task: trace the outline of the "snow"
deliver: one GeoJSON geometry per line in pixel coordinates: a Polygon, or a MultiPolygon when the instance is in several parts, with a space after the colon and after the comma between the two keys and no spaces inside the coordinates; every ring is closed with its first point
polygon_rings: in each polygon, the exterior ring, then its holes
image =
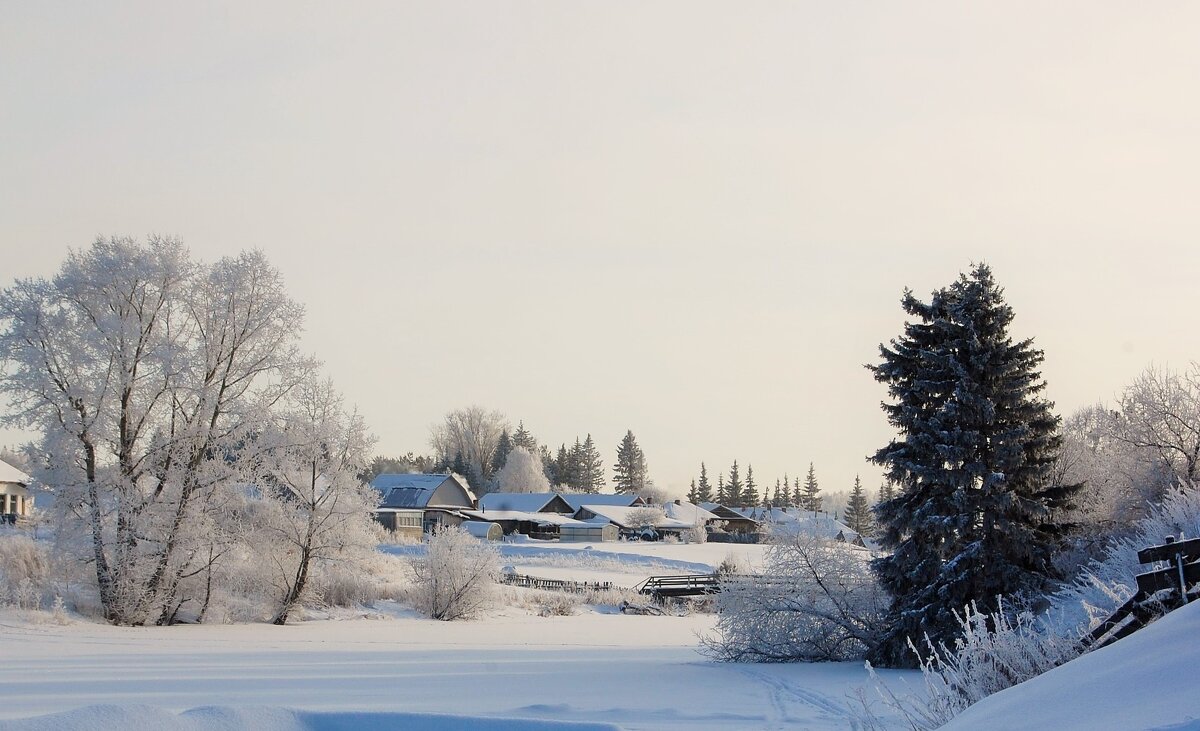
{"type": "MultiPolygon", "coordinates": [[[[698,651],[700,637],[714,631],[715,615],[661,616],[622,615],[610,607],[583,607],[576,615],[541,617],[530,610],[507,606],[476,622],[440,622],[426,619],[402,606],[385,601],[372,609],[276,627],[260,624],[128,628],[79,621],[63,625],[0,609],[0,729],[7,731],[108,729],[206,731],[249,728],[276,731],[403,728],[557,729],[563,723],[588,723],[590,728],[703,731],[707,729],[844,729],[853,725],[847,705],[856,688],[871,685],[862,663],[748,665],[711,662],[698,651]]],[[[652,573],[709,573],[731,553],[746,565],[761,565],[764,545],[630,543],[563,545],[532,543],[500,544],[506,562],[531,575],[580,580],[605,580],[631,587],[652,573]]],[[[882,672],[887,682],[920,681],[913,672],[882,672]]],[[[391,546],[388,551],[403,555],[422,550],[421,546],[391,546]]]]}
{"type": "Polygon", "coordinates": [[[1200,602],[1193,602],[1126,638],[981,701],[943,727],[947,731],[1012,731],[1050,729],[1088,729],[1092,731],[1200,731],[1200,694],[1196,687],[1196,674],[1200,664],[1200,602]]]}
{"type": "MultiPolygon", "coordinates": [[[[389,722],[417,723],[410,714],[452,713],[470,728],[537,728],[520,719],[614,724],[625,729],[711,729],[752,728],[847,729],[846,697],[869,680],[861,663],[806,665],[741,665],[710,662],[696,652],[697,634],[712,631],[714,616],[635,616],[590,612],[574,616],[544,618],[508,609],[482,621],[446,623],[420,618],[396,608],[388,616],[304,622],[289,626],[231,625],[125,628],[79,622],[63,626],[0,618],[0,645],[6,649],[0,671],[0,718],[10,719],[71,711],[66,717],[0,725],[3,729],[84,729],[120,727],[128,731],[152,728],[200,730],[241,728],[290,729],[382,728],[389,722]],[[240,726],[221,720],[242,714],[256,722],[240,726]],[[491,726],[473,725],[484,718],[501,719],[491,726]],[[190,709],[199,709],[180,717],[166,716],[190,709]]],[[[407,728],[453,728],[457,720],[445,717],[407,728]]]]}

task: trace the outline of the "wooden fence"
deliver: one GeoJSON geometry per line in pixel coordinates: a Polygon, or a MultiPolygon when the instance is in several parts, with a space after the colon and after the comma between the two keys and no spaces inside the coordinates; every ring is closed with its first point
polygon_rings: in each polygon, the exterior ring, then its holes
{"type": "Polygon", "coordinates": [[[542,578],[510,572],[501,575],[501,583],[521,587],[557,591],[580,594],[596,591],[603,591],[612,590],[615,586],[610,582],[583,582],[542,578]]]}

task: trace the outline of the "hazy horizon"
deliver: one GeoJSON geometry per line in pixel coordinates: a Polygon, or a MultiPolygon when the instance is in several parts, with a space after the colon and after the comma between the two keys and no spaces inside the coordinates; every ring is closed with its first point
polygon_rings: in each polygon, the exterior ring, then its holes
{"type": "Polygon", "coordinates": [[[1011,333],[1044,349],[1047,393],[1061,415],[1114,396],[1151,363],[1182,368],[1199,357],[1188,318],[1200,305],[1197,194],[1200,51],[1193,40],[1200,9],[1190,4],[1014,3],[980,9],[944,1],[899,6],[683,3],[367,3],[348,8],[276,3],[106,7],[67,2],[13,5],[0,29],[0,170],[0,241],[4,278],[53,275],[69,249],[85,247],[98,235],[175,234],[205,261],[257,247],[282,271],[289,293],[308,308],[304,341],[378,436],[379,455],[428,452],[429,427],[452,409],[473,404],[500,410],[554,448],[591,432],[611,478],[615,447],[627,428],[636,433],[656,482],[681,496],[705,460],[712,480],[734,460],[753,467],[761,490],[814,464],[823,490],[847,490],[858,473],[873,492],[880,473],[864,459],[892,436],[878,404],[886,395],[864,367],[904,325],[899,299],[907,286],[923,297],[981,260],[989,262],[1017,315],[1011,333]]]}

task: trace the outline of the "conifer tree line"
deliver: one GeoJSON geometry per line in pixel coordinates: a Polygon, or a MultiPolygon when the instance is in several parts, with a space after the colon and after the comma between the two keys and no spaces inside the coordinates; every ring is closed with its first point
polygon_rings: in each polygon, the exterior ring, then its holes
{"type": "MultiPolygon", "coordinates": [[[[754,475],[753,466],[747,464],[744,477],[739,463],[735,460],[726,473],[719,473],[714,487],[705,462],[701,463],[699,476],[691,481],[687,496],[688,501],[694,503],[716,503],[730,507],[790,508],[821,513],[825,507],[821,487],[812,462],[802,483],[800,477],[791,478],[786,474],[774,481],[773,487],[759,486],[754,475]]],[[[845,517],[849,518],[852,504],[855,524],[850,526],[857,532],[870,535],[875,525],[870,511],[872,504],[860,479],[856,475],[845,517]]],[[[891,495],[890,486],[886,484],[879,489],[880,498],[891,495]]]]}

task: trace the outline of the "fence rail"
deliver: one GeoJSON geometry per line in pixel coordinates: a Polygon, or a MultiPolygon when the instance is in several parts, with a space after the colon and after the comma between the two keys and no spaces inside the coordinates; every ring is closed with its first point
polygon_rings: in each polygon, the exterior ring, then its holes
{"type": "Polygon", "coordinates": [[[610,582],[583,582],[542,578],[510,572],[501,575],[501,582],[508,585],[531,588],[582,594],[594,591],[603,591],[612,590],[615,586],[610,582]]]}

